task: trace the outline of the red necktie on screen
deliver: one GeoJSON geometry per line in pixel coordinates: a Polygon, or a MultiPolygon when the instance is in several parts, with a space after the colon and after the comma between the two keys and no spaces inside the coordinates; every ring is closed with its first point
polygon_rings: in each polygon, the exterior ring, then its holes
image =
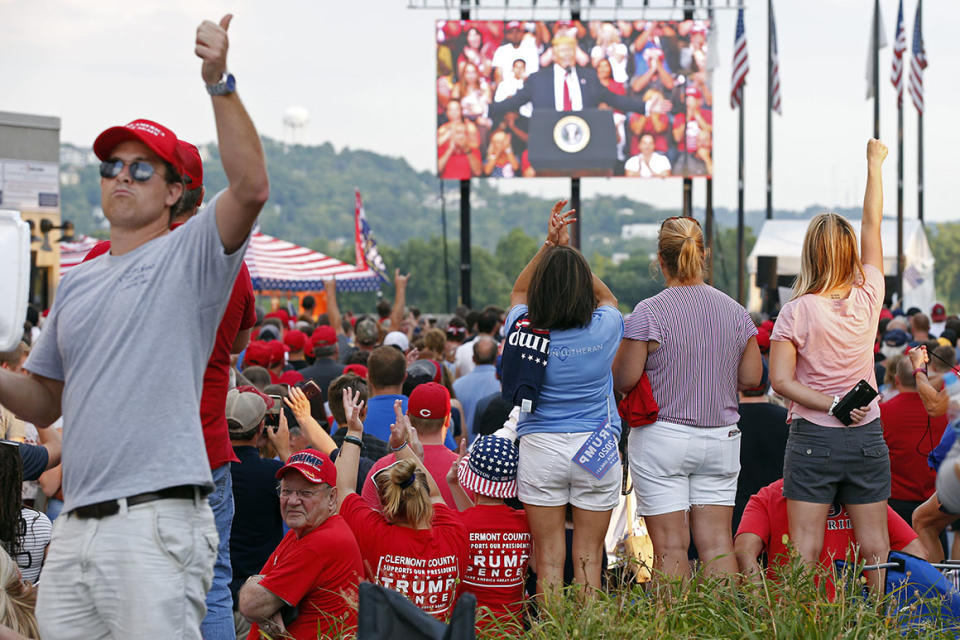
{"type": "Polygon", "coordinates": [[[563,83],[563,111],[572,111],[572,104],[569,86],[568,81],[571,72],[568,68],[565,72],[563,83]]]}

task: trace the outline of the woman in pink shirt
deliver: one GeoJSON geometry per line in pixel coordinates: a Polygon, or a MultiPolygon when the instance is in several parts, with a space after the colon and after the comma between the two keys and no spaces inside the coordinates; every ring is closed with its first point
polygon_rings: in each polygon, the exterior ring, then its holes
{"type": "MultiPolygon", "coordinates": [[[[801,257],[801,272],[796,283],[794,298],[782,308],[771,337],[770,376],[773,389],[790,401],[790,432],[784,464],[784,494],[786,498],[790,538],[806,564],[815,566],[821,552],[827,515],[833,501],[846,505],[863,559],[868,563],[884,562],[890,549],[886,518],[890,484],[889,460],[876,400],[851,412],[851,425],[847,427],[832,414],[839,400],[862,379],[875,388],[873,344],[884,294],[881,230],[882,204],[882,164],[888,150],[879,140],[870,140],[867,147],[867,179],[861,225],[861,248],[858,256],[855,231],[849,222],[835,213],[816,216],[808,226],[801,257]]],[[[883,585],[881,571],[867,572],[873,588],[883,585]]]]}

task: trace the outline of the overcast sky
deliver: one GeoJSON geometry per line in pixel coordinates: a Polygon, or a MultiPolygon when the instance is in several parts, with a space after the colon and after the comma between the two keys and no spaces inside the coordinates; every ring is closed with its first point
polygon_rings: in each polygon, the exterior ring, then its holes
{"type": "MultiPolygon", "coordinates": [[[[0,110],[59,116],[62,120],[61,140],[88,147],[102,128],[143,116],[161,121],[189,141],[204,142],[215,139],[214,121],[193,50],[194,30],[201,20],[232,12],[230,67],[237,77],[238,89],[261,133],[282,139],[284,110],[298,104],[312,115],[300,141],[368,149],[407,159],[417,169],[435,170],[434,20],[458,17],[456,11],[408,9],[406,0],[273,0],[0,0],[0,83],[0,110]]],[[[865,142],[872,133],[872,102],[865,100],[865,71],[873,0],[776,0],[784,116],[774,118],[774,206],[799,210],[810,205],[857,206],[863,197],[865,142]]],[[[927,0],[924,7],[924,36],[929,63],[925,77],[927,111],[925,119],[926,219],[960,220],[956,191],[960,130],[952,113],[960,102],[960,40],[955,33],[960,4],[954,0],[927,0]]],[[[746,208],[764,208],[765,135],[766,1],[752,0],[747,11],[746,26],[751,66],[746,93],[746,208]]],[[[717,11],[720,66],[714,76],[715,205],[736,208],[737,116],[729,107],[730,62],[736,11],[717,11]]],[[[897,0],[881,0],[888,47],[881,51],[881,134],[891,150],[884,173],[886,215],[896,214],[896,102],[889,78],[897,0]]],[[[680,206],[682,181],[583,179],[583,196],[599,193],[623,194],[661,206],[680,206]]],[[[905,95],[905,217],[917,217],[916,111],[905,95]]],[[[569,179],[536,179],[521,187],[551,197],[568,194],[569,179]]],[[[503,2],[479,10],[476,18],[504,19],[503,2]]],[[[907,0],[904,9],[910,51],[915,0],[907,0]]],[[[550,20],[566,17],[556,9],[539,9],[534,18],[550,20]]],[[[612,10],[583,11],[583,19],[612,19],[612,10]]],[[[649,11],[647,18],[680,19],[681,11],[649,11]]],[[[703,206],[703,180],[694,180],[695,205],[703,206]]],[[[623,9],[620,18],[641,18],[640,9],[623,9]]],[[[528,10],[511,12],[510,17],[530,18],[528,10]]]]}

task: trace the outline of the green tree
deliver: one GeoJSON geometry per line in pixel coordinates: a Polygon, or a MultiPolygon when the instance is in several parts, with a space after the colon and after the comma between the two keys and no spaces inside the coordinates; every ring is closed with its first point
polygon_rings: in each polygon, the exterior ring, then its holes
{"type": "Polygon", "coordinates": [[[960,223],[944,223],[937,225],[935,233],[929,234],[929,243],[935,259],[935,283],[936,295],[945,305],[947,309],[954,310],[960,305],[960,223]]]}
{"type": "Polygon", "coordinates": [[[514,227],[510,232],[499,239],[496,246],[495,255],[496,265],[498,269],[512,285],[521,271],[539,249],[539,244],[537,240],[530,236],[518,227],[514,227]]]}

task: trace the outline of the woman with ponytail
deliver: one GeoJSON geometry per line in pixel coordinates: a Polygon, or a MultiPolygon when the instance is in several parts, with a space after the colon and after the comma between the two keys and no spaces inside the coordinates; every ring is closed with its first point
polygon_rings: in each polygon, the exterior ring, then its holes
{"type": "Polygon", "coordinates": [[[380,500],[380,510],[371,509],[355,491],[357,469],[362,443],[363,425],[359,418],[363,402],[349,389],[343,389],[343,406],[347,421],[347,433],[336,461],[340,515],[345,518],[356,536],[370,581],[401,593],[426,612],[443,621],[452,611],[459,583],[463,577],[468,548],[466,531],[456,512],[446,505],[435,481],[420,460],[424,450],[408,417],[402,413],[400,400],[394,404],[396,423],[391,426],[390,446],[398,459],[395,463],[378,471],[372,478],[380,500]]]}
{"type": "Polygon", "coordinates": [[[690,577],[688,550],[691,536],[708,573],[727,574],[738,571],[731,535],[731,523],[739,470],[738,390],[758,385],[762,375],[762,361],[756,338],[757,329],[745,309],[730,297],[704,282],[705,248],[700,225],[693,217],[672,217],[663,222],[659,233],[657,259],[667,287],[655,296],[639,302],[625,323],[624,337],[612,366],[616,390],[628,394],[646,371],[659,411],[656,422],[630,430],[628,456],[640,515],[644,516],[654,549],[654,568],[668,576],[690,577]]]}

